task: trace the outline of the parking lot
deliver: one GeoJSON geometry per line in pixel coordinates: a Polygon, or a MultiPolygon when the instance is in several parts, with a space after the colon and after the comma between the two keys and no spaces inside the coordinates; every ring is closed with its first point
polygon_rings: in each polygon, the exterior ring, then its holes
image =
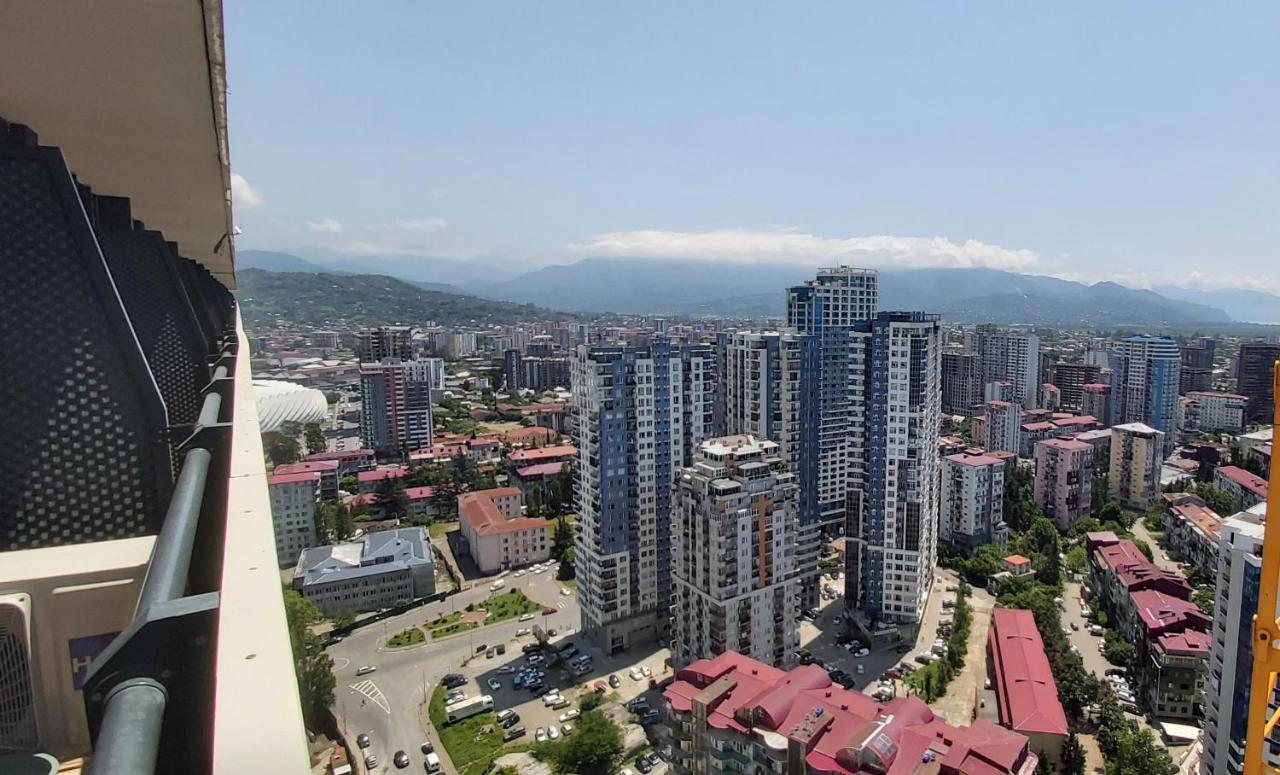
{"type": "Polygon", "coordinates": [[[660,708],[658,692],[649,686],[670,677],[671,671],[665,665],[670,652],[663,647],[644,655],[618,654],[606,657],[596,648],[582,639],[561,633],[554,644],[563,648],[567,642],[578,648],[572,659],[564,660],[552,655],[554,650],[549,647],[526,654],[524,650],[537,643],[532,633],[519,635],[506,646],[506,653],[489,657],[488,651],[474,655],[459,671],[467,680],[460,688],[470,698],[484,693],[493,697],[495,711],[514,710],[520,719],[511,726],[523,727],[526,733],[511,743],[534,741],[538,729],[550,730],[554,725],[559,732],[565,723],[574,724],[573,718],[561,718],[562,714],[576,711],[581,697],[596,690],[597,683],[603,682],[602,693],[608,702],[627,703],[643,695],[649,709],[660,708]],[[540,670],[538,684],[541,688],[533,692],[526,688],[513,686],[518,676],[530,669],[540,670]],[[590,667],[581,675],[574,674],[568,663],[584,655],[590,657],[590,667]],[[563,699],[558,708],[543,702],[542,693],[554,688],[563,699]],[[634,679],[630,673],[633,668],[638,671],[634,679]]]}

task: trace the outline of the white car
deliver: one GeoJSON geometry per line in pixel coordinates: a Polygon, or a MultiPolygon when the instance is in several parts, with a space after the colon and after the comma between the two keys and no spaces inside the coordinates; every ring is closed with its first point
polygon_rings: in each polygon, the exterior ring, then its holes
{"type": "Polygon", "coordinates": [[[562,713],[559,717],[559,721],[563,723],[577,718],[581,714],[576,708],[562,713]]]}
{"type": "Polygon", "coordinates": [[[548,728],[547,735],[548,739],[552,741],[556,740],[561,736],[558,729],[554,724],[548,728]]]}
{"type": "Polygon", "coordinates": [[[559,593],[563,596],[568,596],[572,595],[572,591],[567,588],[561,588],[559,593]]]}
{"type": "Polygon", "coordinates": [[[550,707],[562,701],[563,697],[557,692],[546,695],[542,698],[545,706],[550,707]]]}
{"type": "Polygon", "coordinates": [[[546,568],[539,566],[535,566],[531,571],[536,574],[541,574],[545,572],[546,568]]]}
{"type": "Polygon", "coordinates": [[[569,735],[573,730],[572,724],[566,723],[561,725],[562,734],[569,735]]]}
{"type": "Polygon", "coordinates": [[[516,637],[520,637],[531,634],[531,628],[520,628],[515,633],[516,637]]]}
{"type": "Polygon", "coordinates": [[[536,729],[535,736],[535,741],[540,743],[547,741],[547,732],[545,728],[540,727],[536,729]]]}
{"type": "Polygon", "coordinates": [[[860,658],[865,657],[869,655],[869,650],[864,647],[857,650],[858,651],[853,652],[853,656],[856,658],[860,658]]]}
{"type": "Polygon", "coordinates": [[[535,619],[535,614],[531,613],[527,613],[520,616],[518,621],[522,622],[531,621],[535,619]]]}
{"type": "Polygon", "coordinates": [[[495,691],[501,689],[501,682],[493,678],[487,679],[487,684],[490,690],[495,691]]]}
{"type": "Polygon", "coordinates": [[[515,672],[515,666],[509,665],[504,665],[498,668],[496,672],[499,674],[510,674],[515,672]]]}
{"type": "Polygon", "coordinates": [[[627,672],[630,678],[635,681],[639,681],[643,678],[643,674],[639,667],[633,667],[627,672]]]}
{"type": "Polygon", "coordinates": [[[647,666],[643,666],[641,669],[642,675],[645,677],[652,677],[652,672],[651,668],[647,666]]]}
{"type": "Polygon", "coordinates": [[[524,576],[526,572],[524,569],[521,569],[516,571],[513,575],[518,578],[524,576]]]}

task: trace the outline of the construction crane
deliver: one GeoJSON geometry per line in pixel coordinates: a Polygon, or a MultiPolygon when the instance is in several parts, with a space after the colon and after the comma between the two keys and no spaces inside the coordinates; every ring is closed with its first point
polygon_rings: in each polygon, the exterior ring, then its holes
{"type": "MultiPolygon", "coordinates": [[[[1277,677],[1280,672],[1280,618],[1276,617],[1278,597],[1280,593],[1280,531],[1267,536],[1264,532],[1258,607],[1253,619],[1253,664],[1245,743],[1244,775],[1276,775],[1280,770],[1265,763],[1264,747],[1280,720],[1280,709],[1273,715],[1269,707],[1275,692],[1277,677]]],[[[1267,504],[1267,522],[1280,520],[1280,463],[1276,460],[1274,428],[1280,427],[1280,401],[1274,399],[1273,430],[1273,452],[1270,465],[1267,504]]],[[[1280,362],[1273,366],[1273,397],[1280,400],[1280,362]]]]}

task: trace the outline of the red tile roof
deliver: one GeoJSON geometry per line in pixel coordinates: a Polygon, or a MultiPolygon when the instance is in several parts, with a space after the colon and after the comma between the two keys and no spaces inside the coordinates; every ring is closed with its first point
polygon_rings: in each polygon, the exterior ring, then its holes
{"type": "Polygon", "coordinates": [[[563,468],[563,462],[549,462],[524,467],[516,470],[516,474],[519,478],[525,479],[551,477],[558,476],[561,472],[563,468]]]}
{"type": "Polygon", "coordinates": [[[1008,564],[1015,566],[1019,566],[1030,563],[1030,559],[1024,556],[1015,554],[1003,558],[1003,561],[1008,564]]]}
{"type": "Polygon", "coordinates": [[[374,456],[374,451],[367,449],[352,450],[331,451],[316,453],[306,456],[304,459],[308,461],[325,460],[344,460],[360,458],[367,458],[372,459],[374,456]]]}
{"type": "Polygon", "coordinates": [[[663,693],[675,711],[688,712],[696,699],[707,704],[707,722],[710,727],[744,734],[752,728],[771,730],[803,746],[808,766],[823,773],[851,774],[876,771],[891,775],[916,773],[933,761],[933,773],[940,764],[967,775],[1003,775],[1034,770],[1037,758],[1024,737],[979,719],[970,727],[950,727],[917,697],[902,697],[882,706],[864,693],[842,689],[820,667],[809,665],[785,672],[732,651],[710,659],[699,660],[678,671],[674,680],[663,693]]]}
{"type": "Polygon", "coordinates": [[[498,488],[465,494],[458,496],[458,508],[461,519],[479,536],[487,536],[530,529],[540,528],[549,530],[550,522],[542,519],[523,517],[507,520],[491,498],[502,495],[519,495],[520,491],[516,488],[498,488]]]}
{"type": "Polygon", "coordinates": [[[515,450],[508,456],[511,461],[519,463],[528,463],[545,462],[551,460],[572,457],[578,452],[573,445],[562,445],[548,447],[515,450]]]}
{"type": "Polygon", "coordinates": [[[1025,733],[1046,733],[1066,736],[1068,726],[1041,636],[1036,626],[1033,613],[1029,610],[996,608],[993,613],[988,643],[992,655],[1001,722],[1013,730],[1025,733]]]}
{"type": "Polygon", "coordinates": [[[1195,630],[1188,630],[1183,632],[1161,635],[1156,641],[1156,648],[1167,653],[1174,652],[1183,654],[1190,653],[1195,653],[1207,655],[1210,651],[1210,637],[1208,633],[1195,630]]]}
{"type": "Polygon", "coordinates": [[[411,501],[418,500],[428,499],[434,495],[434,488],[429,486],[422,487],[411,487],[405,488],[405,494],[411,501]]]}
{"type": "Polygon", "coordinates": [[[273,474],[267,477],[268,486],[283,485],[310,482],[318,482],[321,474],[312,472],[302,472],[297,473],[273,474]]]}

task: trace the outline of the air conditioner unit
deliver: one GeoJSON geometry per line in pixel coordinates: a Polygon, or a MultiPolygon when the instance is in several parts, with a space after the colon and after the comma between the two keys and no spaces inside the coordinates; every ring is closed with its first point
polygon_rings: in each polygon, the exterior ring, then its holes
{"type": "Polygon", "coordinates": [[[63,761],[88,754],[91,749],[81,688],[91,662],[131,621],[152,552],[154,536],[64,546],[3,552],[0,564],[0,751],[43,751],[63,761]]]}

